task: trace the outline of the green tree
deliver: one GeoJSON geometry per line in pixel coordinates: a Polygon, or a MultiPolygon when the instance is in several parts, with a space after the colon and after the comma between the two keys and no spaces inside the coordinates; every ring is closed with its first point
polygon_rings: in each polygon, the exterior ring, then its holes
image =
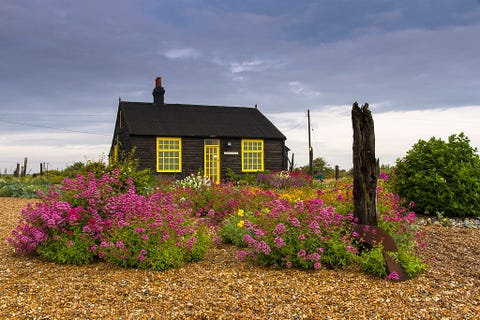
{"type": "MultiPolygon", "coordinates": [[[[313,160],[312,164],[313,168],[313,175],[316,176],[322,175],[324,177],[333,177],[335,171],[329,165],[322,157],[318,157],[314,159],[313,160]]],[[[306,173],[309,173],[309,165],[308,165],[301,167],[300,170],[306,173]]]]}
{"type": "Polygon", "coordinates": [[[397,160],[393,184],[396,193],[406,200],[415,202],[415,209],[416,213],[434,214],[441,213],[445,216],[480,216],[480,158],[476,148],[470,147],[470,140],[463,134],[449,136],[448,142],[433,137],[428,141],[420,140],[409,150],[404,158],[397,160]]]}

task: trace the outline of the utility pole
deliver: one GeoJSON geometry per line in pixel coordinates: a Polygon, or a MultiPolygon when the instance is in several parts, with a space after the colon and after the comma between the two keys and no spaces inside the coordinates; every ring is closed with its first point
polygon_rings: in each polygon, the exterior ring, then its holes
{"type": "Polygon", "coordinates": [[[309,173],[313,178],[313,149],[311,145],[311,135],[310,116],[310,110],[307,110],[308,128],[308,136],[309,154],[309,173]]]}

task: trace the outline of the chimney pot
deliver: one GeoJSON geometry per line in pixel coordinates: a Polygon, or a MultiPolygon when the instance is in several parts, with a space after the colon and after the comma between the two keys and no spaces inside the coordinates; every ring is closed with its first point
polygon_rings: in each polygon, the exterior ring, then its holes
{"type": "Polygon", "coordinates": [[[161,77],[157,77],[155,80],[155,87],[152,93],[154,99],[154,105],[158,105],[162,106],[165,105],[164,100],[165,90],[162,86],[161,79],[161,77]]]}

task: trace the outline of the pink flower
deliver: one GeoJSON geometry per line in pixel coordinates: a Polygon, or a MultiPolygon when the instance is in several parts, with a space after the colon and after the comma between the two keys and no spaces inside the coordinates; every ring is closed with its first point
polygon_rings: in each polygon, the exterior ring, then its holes
{"type": "Polygon", "coordinates": [[[305,257],[306,255],[306,251],[302,249],[302,250],[299,251],[297,255],[299,256],[297,257],[305,257]]]}
{"type": "Polygon", "coordinates": [[[318,261],[322,258],[321,257],[318,253],[313,253],[311,255],[310,253],[307,257],[307,260],[312,261],[318,261]]]}
{"type": "Polygon", "coordinates": [[[237,254],[237,258],[240,260],[243,260],[247,258],[248,254],[246,251],[242,250],[238,250],[237,254]]]}
{"type": "Polygon", "coordinates": [[[250,234],[246,234],[243,236],[243,240],[247,245],[251,246],[255,246],[257,243],[257,242],[250,234]]]}
{"type": "Polygon", "coordinates": [[[294,227],[299,228],[301,227],[301,223],[300,222],[296,217],[292,217],[291,219],[290,217],[290,221],[294,227]]]}
{"type": "Polygon", "coordinates": [[[359,253],[358,252],[358,251],[355,247],[348,245],[346,248],[346,250],[355,254],[359,253]]]}
{"type": "Polygon", "coordinates": [[[286,228],[284,224],[280,223],[275,227],[275,228],[273,232],[273,233],[278,235],[282,234],[286,232],[286,228]]]}
{"type": "Polygon", "coordinates": [[[307,237],[303,234],[302,234],[298,236],[298,240],[300,241],[304,241],[306,238],[307,237]]]}
{"type": "Polygon", "coordinates": [[[286,263],[286,267],[289,268],[293,267],[292,266],[292,262],[291,261],[287,261],[286,263]]]}
{"type": "Polygon", "coordinates": [[[70,247],[74,245],[73,241],[72,240],[68,240],[67,242],[67,246],[70,247]]]}
{"type": "Polygon", "coordinates": [[[278,249],[284,246],[285,244],[284,239],[278,236],[274,239],[274,243],[276,247],[277,249],[278,247],[278,249]]]}
{"type": "Polygon", "coordinates": [[[271,252],[271,249],[265,241],[260,241],[257,245],[257,251],[267,255],[271,252]]]}
{"type": "Polygon", "coordinates": [[[390,273],[385,279],[386,280],[399,281],[400,279],[398,273],[394,271],[395,272],[390,273]]]}
{"type": "Polygon", "coordinates": [[[310,229],[319,229],[319,224],[318,226],[317,220],[316,222],[315,220],[311,222],[309,226],[310,229]]]}
{"type": "Polygon", "coordinates": [[[388,175],[386,173],[382,172],[381,174],[380,172],[380,178],[384,180],[384,181],[388,181],[388,175]]]}
{"type": "Polygon", "coordinates": [[[265,232],[264,231],[260,229],[256,229],[254,232],[257,237],[262,238],[265,234],[265,232]]]}
{"type": "Polygon", "coordinates": [[[215,213],[214,209],[210,209],[207,214],[206,216],[211,218],[214,217],[215,213]]]}
{"type": "Polygon", "coordinates": [[[316,270],[320,269],[322,265],[321,262],[318,261],[314,263],[314,269],[316,270]]]}

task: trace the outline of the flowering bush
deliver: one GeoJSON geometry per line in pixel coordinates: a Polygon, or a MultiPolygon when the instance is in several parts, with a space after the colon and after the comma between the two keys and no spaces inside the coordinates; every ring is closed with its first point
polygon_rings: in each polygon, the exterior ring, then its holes
{"type": "Polygon", "coordinates": [[[168,193],[155,193],[147,197],[135,193],[135,188],[131,180],[123,184],[117,169],[111,176],[106,174],[99,180],[92,173],[85,176],[79,175],[74,179],[65,179],[60,189],[54,187],[46,194],[39,193],[41,201],[34,206],[30,204],[22,212],[22,220],[7,241],[14,246],[16,253],[28,255],[37,254],[53,261],[64,263],[85,264],[97,258],[126,267],[150,268],[160,270],[177,266],[186,261],[195,261],[201,259],[206,252],[211,240],[204,225],[189,218],[189,212],[179,207],[168,193]]]}
{"type": "Polygon", "coordinates": [[[193,174],[195,173],[191,173],[190,175],[181,180],[176,181],[174,182],[174,186],[179,186],[185,188],[190,188],[195,190],[199,190],[205,187],[208,187],[212,185],[211,180],[207,177],[203,176],[199,173],[193,174]]]}
{"type": "MultiPolygon", "coordinates": [[[[386,275],[385,267],[380,244],[367,251],[361,240],[352,230],[356,223],[353,217],[352,185],[344,182],[330,182],[317,189],[310,186],[285,188],[277,192],[253,187],[239,187],[229,183],[209,184],[184,183],[162,188],[149,195],[139,195],[132,180],[120,175],[118,169],[99,178],[92,173],[65,180],[60,186],[53,186],[47,193],[39,192],[40,201],[34,205],[30,204],[22,211],[22,220],[8,240],[18,254],[42,256],[52,261],[82,265],[97,259],[121,266],[159,270],[180,266],[183,262],[198,261],[204,257],[211,242],[211,229],[206,225],[217,227],[222,241],[241,247],[238,257],[263,265],[291,268],[318,269],[322,267],[341,267],[354,263],[367,273],[395,280],[395,274],[386,275]]],[[[386,185],[388,177],[384,175],[377,188],[378,206],[378,225],[392,236],[400,251],[391,255],[412,278],[427,267],[418,256],[417,248],[422,245],[418,228],[414,222],[413,203],[406,207],[401,206],[399,197],[390,192],[386,185]]]]}
{"type": "Polygon", "coordinates": [[[220,236],[223,242],[233,244],[240,247],[245,246],[245,244],[243,240],[244,236],[247,232],[245,226],[245,219],[251,219],[252,213],[250,212],[246,212],[242,209],[238,209],[237,214],[232,214],[226,218],[221,226],[220,231],[220,236]]]}
{"type": "Polygon", "coordinates": [[[221,183],[200,189],[184,188],[177,188],[171,191],[176,203],[181,206],[190,210],[195,217],[206,217],[210,223],[216,225],[220,224],[227,217],[235,213],[240,209],[247,211],[252,211],[259,210],[263,207],[264,203],[277,199],[279,195],[273,191],[250,187],[235,187],[230,183],[221,183]]]}
{"type": "Polygon", "coordinates": [[[272,201],[263,212],[257,212],[251,219],[244,222],[245,232],[243,240],[248,247],[247,251],[241,251],[240,256],[261,265],[273,265],[283,267],[296,267],[308,269],[318,269],[324,264],[330,266],[344,266],[350,263],[351,257],[357,250],[352,246],[350,233],[345,231],[350,229],[353,216],[337,214],[332,206],[326,207],[321,199],[312,199],[291,205],[286,201],[276,200],[272,201]]]}
{"type": "MultiPolygon", "coordinates": [[[[352,183],[335,183],[313,192],[311,188],[293,188],[281,194],[278,199],[263,203],[264,210],[246,211],[241,218],[237,215],[228,216],[221,229],[223,240],[241,247],[239,257],[261,265],[273,265],[283,267],[296,267],[310,269],[316,269],[324,265],[332,267],[343,266],[353,263],[358,265],[364,272],[381,277],[387,277],[381,244],[368,250],[352,230],[356,222],[353,218],[352,183]]],[[[421,235],[418,231],[418,226],[414,223],[415,215],[410,210],[413,204],[406,208],[401,206],[399,197],[383,190],[383,182],[380,181],[378,189],[378,225],[391,234],[399,249],[399,253],[391,255],[411,277],[418,275],[427,267],[418,256],[417,247],[424,245],[420,240],[421,235]]],[[[395,279],[394,274],[387,279],[395,279]]]]}

